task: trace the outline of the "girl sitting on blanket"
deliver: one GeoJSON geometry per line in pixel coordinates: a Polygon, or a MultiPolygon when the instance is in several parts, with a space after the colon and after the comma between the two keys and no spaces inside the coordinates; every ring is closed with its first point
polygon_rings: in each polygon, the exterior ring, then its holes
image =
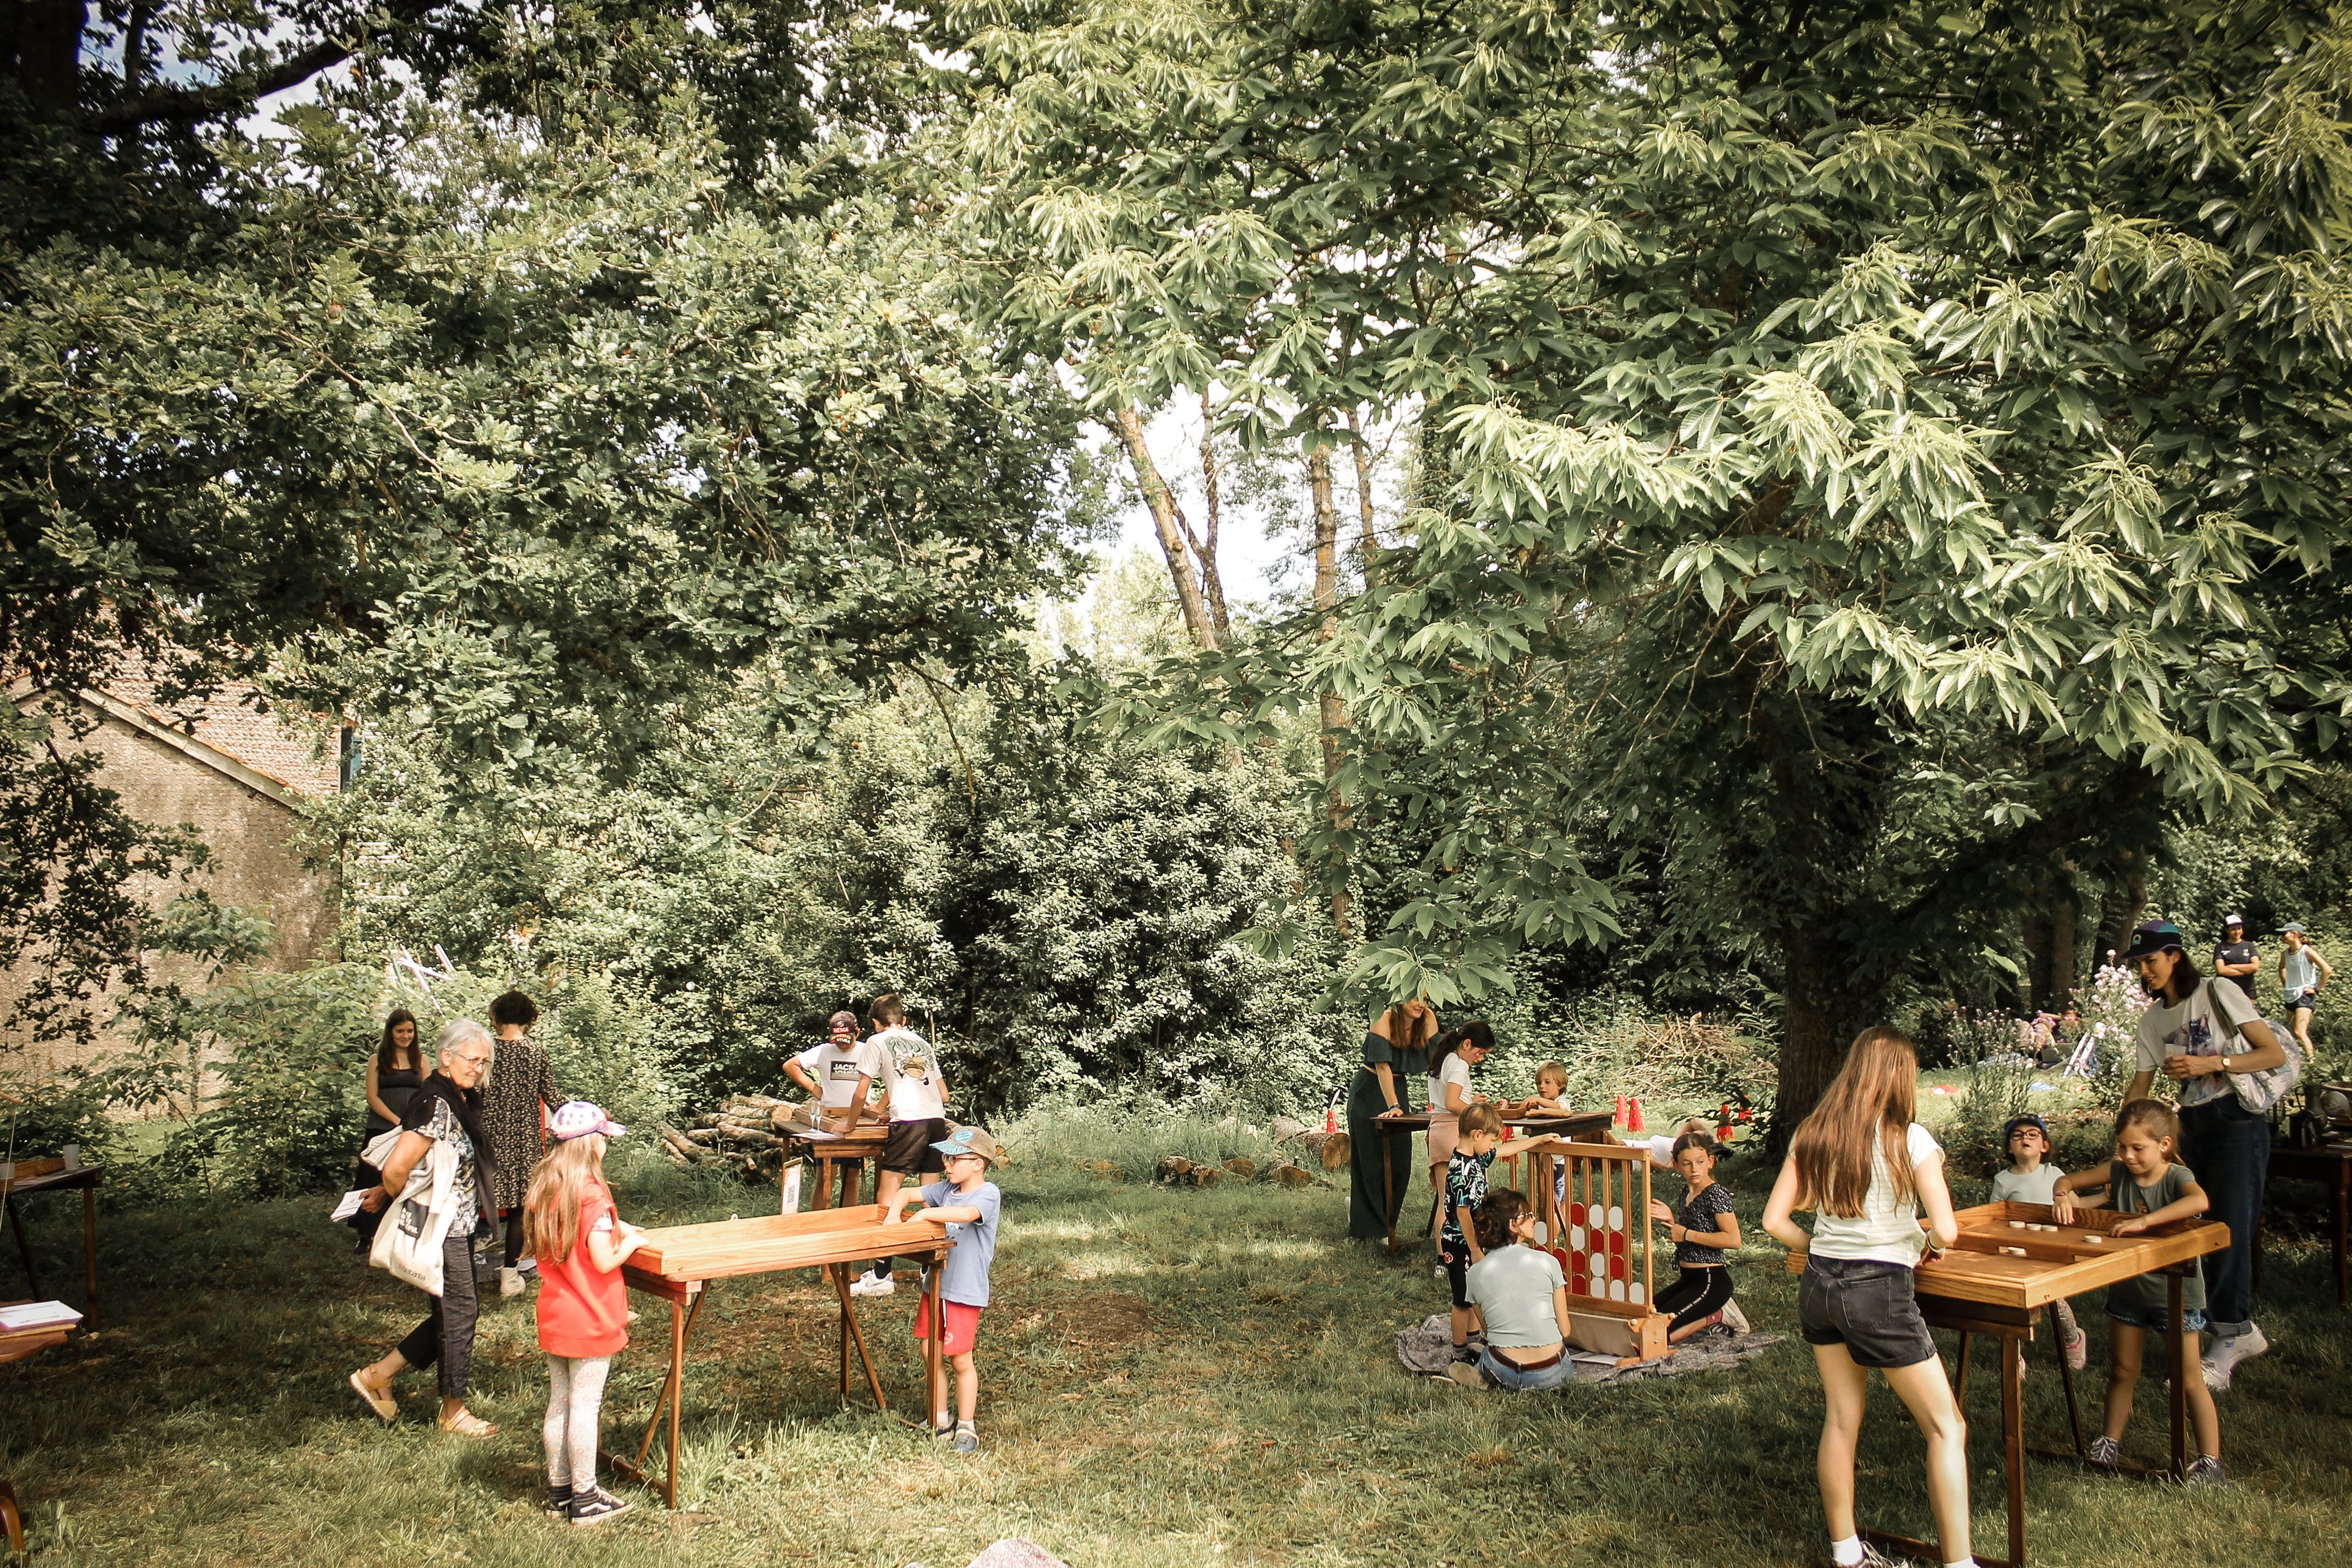
{"type": "Polygon", "coordinates": [[[1448,1370],[1449,1378],[1466,1386],[1519,1392],[1550,1389],[1570,1380],[1577,1369],[1564,1344],[1570,1321],[1564,1274],[1556,1257],[1533,1246],[1536,1220],[1528,1201],[1514,1189],[1490,1191],[1474,1223],[1483,1256],[1467,1270],[1466,1289],[1485,1321],[1486,1339],[1475,1364],[1456,1361],[1448,1370]]]}
{"type": "Polygon", "coordinates": [[[1675,1283],[1658,1291],[1654,1306],[1673,1315],[1668,1338],[1675,1343],[1717,1324],[1727,1323],[1734,1332],[1747,1332],[1747,1321],[1732,1299],[1733,1283],[1725,1253],[1741,1246],[1739,1223],[1727,1191],[1712,1174],[1720,1152],[1710,1134],[1685,1131],[1672,1144],[1672,1164],[1686,1184],[1687,1196],[1678,1209],[1654,1198],[1649,1207],[1652,1220],[1667,1222],[1680,1274],[1675,1283]]]}

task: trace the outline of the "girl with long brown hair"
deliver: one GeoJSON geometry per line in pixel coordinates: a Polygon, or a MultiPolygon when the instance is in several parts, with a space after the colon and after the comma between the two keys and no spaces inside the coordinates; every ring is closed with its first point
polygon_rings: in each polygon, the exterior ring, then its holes
{"type": "Polygon", "coordinates": [[[539,1341],[550,1364],[550,1402],[542,1432],[551,1489],[544,1512],[577,1525],[593,1524],[628,1510],[630,1505],[598,1488],[595,1479],[602,1398],[613,1355],[626,1344],[626,1293],[619,1267],[643,1241],[643,1232],[618,1220],[602,1167],[608,1142],[626,1131],[592,1102],[572,1100],[554,1111],[549,1126],[554,1147],[533,1172],[521,1208],[527,1244],[539,1263],[541,1285],[537,1305],[539,1341]]]}
{"type": "Polygon", "coordinates": [[[1763,1214],[1765,1230],[1807,1259],[1800,1293],[1800,1328],[1814,1352],[1827,1402],[1817,1458],[1817,1478],[1835,1560],[1843,1568],[1889,1562],[1860,1540],[1855,1521],[1854,1460],[1871,1369],[1883,1373],[1927,1437],[1929,1502],[1946,1564],[1971,1564],[1965,1425],[1915,1298],[1913,1273],[1924,1250],[1941,1252],[1958,1234],[1939,1147],[1916,1119],[1917,1065],[1912,1041],[1896,1030],[1881,1027],[1862,1031],[1816,1108],[1799,1127],[1763,1214]],[[1792,1216],[1799,1208],[1815,1211],[1810,1234],[1792,1216]],[[1928,1219],[1924,1237],[1917,1216],[1923,1208],[1928,1219]]]}
{"type": "Polygon", "coordinates": [[[1370,1024],[1363,1039],[1362,1064],[1349,1089],[1346,1110],[1351,1152],[1350,1237],[1379,1238],[1389,1233],[1402,1209],[1414,1164],[1412,1131],[1381,1125],[1384,1119],[1411,1111],[1406,1086],[1428,1071],[1430,1047],[1440,1030],[1438,1019],[1427,1002],[1418,999],[1391,1005],[1370,1024]]]}

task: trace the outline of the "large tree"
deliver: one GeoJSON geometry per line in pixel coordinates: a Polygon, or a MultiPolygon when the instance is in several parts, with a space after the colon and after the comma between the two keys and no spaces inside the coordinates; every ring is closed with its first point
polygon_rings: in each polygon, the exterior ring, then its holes
{"type": "Polygon", "coordinates": [[[1807,1108],[1900,968],[1969,935],[2051,863],[2144,852],[2164,800],[2224,813],[2273,801],[2335,738],[2346,693],[2315,639],[2283,637],[2282,614],[2335,592],[2328,562],[2346,528],[2343,395],[2352,319],[2334,248],[2347,234],[2352,40],[2334,14],[2299,5],[1494,4],[965,7],[956,37],[982,68],[974,143],[1001,174],[1000,221],[1066,289],[1118,271],[1119,310],[1100,315],[1171,382],[1214,374],[1291,411],[1378,396],[1422,422],[1418,510],[1329,645],[1276,637],[1184,671],[1170,727],[1239,734],[1266,708],[1336,689],[1350,721],[1330,793],[1358,808],[1308,845],[1339,866],[1370,811],[1422,825],[1425,847],[1360,966],[1381,992],[1469,997],[1499,982],[1513,946],[1601,935],[1609,902],[1569,829],[1585,822],[1666,847],[1681,879],[1680,918],[1768,954],[1783,996],[1782,1111],[1807,1108]],[[1254,354],[1231,353],[1232,283],[1174,249],[1120,246],[1108,213],[1190,237],[1246,234],[1258,252],[1254,354]]]}

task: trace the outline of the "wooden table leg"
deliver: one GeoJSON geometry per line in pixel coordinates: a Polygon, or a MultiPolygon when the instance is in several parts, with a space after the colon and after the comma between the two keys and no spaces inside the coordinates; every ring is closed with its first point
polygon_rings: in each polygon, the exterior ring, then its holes
{"type": "Polygon", "coordinates": [[[936,1432],[936,1415],[948,1408],[947,1370],[944,1349],[943,1295],[944,1255],[932,1258],[928,1268],[927,1288],[932,1332],[926,1347],[927,1396],[926,1421],[936,1432]]]}
{"type": "Polygon", "coordinates": [[[26,1549],[21,1513],[12,1486],[5,1480],[0,1480],[0,1530],[4,1528],[8,1550],[16,1553],[24,1553],[26,1549]]]}
{"type": "Polygon", "coordinates": [[[2334,1195],[2334,1255],[2338,1289],[2339,1309],[2352,1302],[2352,1272],[2347,1272],[2347,1209],[2352,1209],[2352,1161],[2339,1161],[2336,1165],[2337,1179],[2334,1195]]]}
{"type": "Polygon", "coordinates": [[[2170,1400],[2172,1472],[2176,1480],[2186,1476],[2187,1404],[2187,1377],[2202,1375],[2191,1348],[2195,1340],[2184,1331],[2183,1278],[2176,1272],[2168,1276],[2168,1348],[2171,1360],[2170,1400]]]}
{"type": "Polygon", "coordinates": [[[98,1328],[99,1311],[98,1268],[96,1258],[96,1187],[84,1187],[86,1287],[87,1300],[84,1321],[81,1326],[86,1332],[98,1328]]]}
{"type": "Polygon", "coordinates": [[[864,1162],[861,1158],[844,1161],[843,1193],[843,1207],[853,1208],[858,1205],[862,1193],[862,1178],[864,1171],[864,1162]]]}
{"type": "Polygon", "coordinates": [[[2076,1389],[2073,1380],[2071,1364],[2065,1353],[2065,1342],[2056,1303],[2053,1301],[2046,1310],[2053,1342],[2058,1351],[2058,1366],[2067,1402],[2074,1448],[2078,1457],[2085,1452],[2076,1389]]]}
{"type": "Polygon", "coordinates": [[[670,1363],[661,1394],[643,1435],[634,1463],[610,1452],[600,1451],[600,1456],[614,1471],[660,1492],[667,1507],[676,1507],[683,1394],[684,1347],[710,1289],[707,1283],[694,1288],[691,1310],[683,1310],[674,1299],[668,1302],[671,1317],[671,1350],[670,1363]],[[657,1483],[647,1475],[645,1468],[656,1436],[661,1433],[667,1411],[669,1428],[667,1448],[668,1475],[657,1483]]]}
{"type": "Polygon", "coordinates": [[[842,1356],[844,1368],[843,1393],[847,1394],[847,1354],[846,1341],[854,1341],[878,1409],[887,1411],[887,1402],[860,1326],[856,1316],[848,1289],[848,1266],[845,1264],[828,1271],[832,1275],[840,1301],[843,1326],[846,1336],[842,1356]]]}
{"type": "Polygon", "coordinates": [[[2006,1478],[2009,1558],[2011,1568],[2025,1568],[2024,1436],[2022,1423],[2022,1338],[2003,1337],[1997,1342],[2002,1359],[2002,1417],[2006,1478]]]}
{"type": "Polygon", "coordinates": [[[817,1176],[816,1191],[814,1205],[815,1209],[830,1209],[833,1205],[832,1184],[835,1173],[835,1162],[829,1159],[819,1150],[812,1144],[810,1158],[817,1176]]]}
{"type": "Polygon", "coordinates": [[[1972,1335],[1963,1329],[1959,1332],[1954,1386],[1956,1405],[1964,1407],[1970,1365],[1972,1335]]]}
{"type": "Polygon", "coordinates": [[[1391,1256],[1398,1251],[1396,1234],[1396,1212],[1401,1200],[1395,1189],[1392,1163],[1392,1147],[1389,1137],[1384,1131],[1378,1135],[1381,1152],[1384,1203],[1388,1251],[1391,1256]]]}
{"type": "Polygon", "coordinates": [[[30,1298],[36,1300],[45,1299],[45,1293],[39,1281],[37,1267],[25,1228],[18,1202],[13,1194],[0,1203],[5,1206],[7,1222],[13,1233],[27,1279],[30,1298]]]}

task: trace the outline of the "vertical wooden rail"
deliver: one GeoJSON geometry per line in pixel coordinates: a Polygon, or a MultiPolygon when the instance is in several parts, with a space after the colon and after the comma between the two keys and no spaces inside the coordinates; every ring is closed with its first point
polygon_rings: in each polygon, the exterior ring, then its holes
{"type": "Polygon", "coordinates": [[[1995,1341],[2002,1362],[2002,1416],[2004,1445],[2009,1560],[2013,1568],[2021,1568],[2025,1561],[2024,1442],[2022,1418],[2022,1368],[2021,1342],[2004,1336],[1995,1341]]]}
{"type": "Polygon", "coordinates": [[[2176,1269],[2168,1276],[2168,1348],[2171,1360],[2170,1415],[2173,1468],[2176,1480],[2186,1477],[2187,1402],[2187,1378],[2202,1375],[2193,1352],[2193,1338],[2184,1332],[2183,1276],[2176,1269]]]}
{"type": "Polygon", "coordinates": [[[84,1188],[85,1247],[87,1303],[85,1320],[81,1326],[86,1331],[95,1331],[99,1325],[99,1296],[96,1227],[97,1190],[94,1184],[84,1188]]]}

